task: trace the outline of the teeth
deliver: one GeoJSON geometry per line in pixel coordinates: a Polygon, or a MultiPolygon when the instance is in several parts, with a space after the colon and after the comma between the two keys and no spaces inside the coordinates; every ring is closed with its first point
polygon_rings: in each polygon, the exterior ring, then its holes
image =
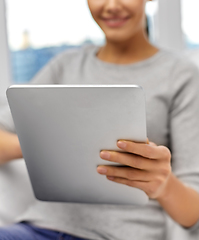
{"type": "Polygon", "coordinates": [[[112,23],[122,22],[121,21],[123,20],[119,19],[109,19],[108,21],[112,23]]]}

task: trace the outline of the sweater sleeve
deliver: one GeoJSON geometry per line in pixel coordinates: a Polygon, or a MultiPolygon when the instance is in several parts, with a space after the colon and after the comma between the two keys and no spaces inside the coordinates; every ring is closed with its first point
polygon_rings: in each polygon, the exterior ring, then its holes
{"type": "MultiPolygon", "coordinates": [[[[176,66],[173,80],[170,88],[173,96],[170,111],[170,120],[169,124],[170,130],[170,143],[172,155],[172,171],[185,185],[189,186],[194,189],[199,193],[199,73],[197,68],[191,64],[186,65],[180,64],[176,66]]],[[[199,228],[199,221],[196,225],[188,229],[192,231],[199,228]]]]}

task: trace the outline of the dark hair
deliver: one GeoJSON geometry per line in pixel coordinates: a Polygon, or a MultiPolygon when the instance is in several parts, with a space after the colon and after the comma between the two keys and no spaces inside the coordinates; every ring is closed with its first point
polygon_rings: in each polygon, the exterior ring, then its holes
{"type": "Polygon", "coordinates": [[[146,32],[148,37],[149,37],[149,21],[147,15],[146,16],[146,21],[145,25],[146,23],[145,28],[146,32]]]}

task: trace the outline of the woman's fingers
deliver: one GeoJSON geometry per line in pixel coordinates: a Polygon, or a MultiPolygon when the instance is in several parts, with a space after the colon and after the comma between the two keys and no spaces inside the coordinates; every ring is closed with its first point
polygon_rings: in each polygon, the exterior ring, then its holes
{"type": "Polygon", "coordinates": [[[149,159],[144,158],[140,156],[128,153],[125,153],[113,151],[103,151],[100,153],[100,157],[105,160],[118,163],[122,165],[130,166],[131,167],[144,170],[153,170],[157,168],[158,168],[159,163],[157,161],[149,159]]]}
{"type": "Polygon", "coordinates": [[[109,176],[118,178],[122,178],[127,179],[133,181],[146,181],[146,182],[151,180],[152,179],[152,175],[150,172],[137,169],[136,169],[129,167],[124,167],[106,166],[98,166],[97,170],[100,174],[109,176]]]}
{"type": "Polygon", "coordinates": [[[169,178],[171,175],[171,163],[170,165],[171,155],[169,149],[163,146],[158,146],[150,141],[148,144],[137,143],[125,140],[121,140],[116,144],[125,152],[111,151],[103,151],[99,154],[101,158],[109,161],[118,163],[124,165],[124,167],[114,166],[98,166],[97,171],[101,174],[106,175],[108,179],[118,183],[124,184],[129,186],[138,188],[146,192],[149,197],[154,199],[161,195],[164,190],[169,178]]]}
{"type": "Polygon", "coordinates": [[[147,143],[136,143],[131,141],[127,141],[121,140],[117,142],[117,146],[121,149],[127,152],[131,153],[144,157],[144,158],[160,160],[158,159],[170,159],[171,154],[167,147],[161,146],[157,146],[153,143],[145,144],[147,143]]]}
{"type": "Polygon", "coordinates": [[[123,184],[128,186],[137,188],[144,191],[148,196],[147,190],[148,192],[148,187],[149,183],[148,182],[140,181],[134,181],[122,178],[117,177],[107,176],[107,180],[108,179],[117,183],[123,184]]]}

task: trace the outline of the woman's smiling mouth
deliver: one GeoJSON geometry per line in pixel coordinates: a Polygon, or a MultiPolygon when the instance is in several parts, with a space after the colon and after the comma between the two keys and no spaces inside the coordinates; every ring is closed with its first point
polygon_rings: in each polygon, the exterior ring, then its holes
{"type": "Polygon", "coordinates": [[[129,17],[113,17],[111,18],[102,18],[102,21],[109,27],[111,27],[115,28],[123,26],[129,19],[129,17]]]}

